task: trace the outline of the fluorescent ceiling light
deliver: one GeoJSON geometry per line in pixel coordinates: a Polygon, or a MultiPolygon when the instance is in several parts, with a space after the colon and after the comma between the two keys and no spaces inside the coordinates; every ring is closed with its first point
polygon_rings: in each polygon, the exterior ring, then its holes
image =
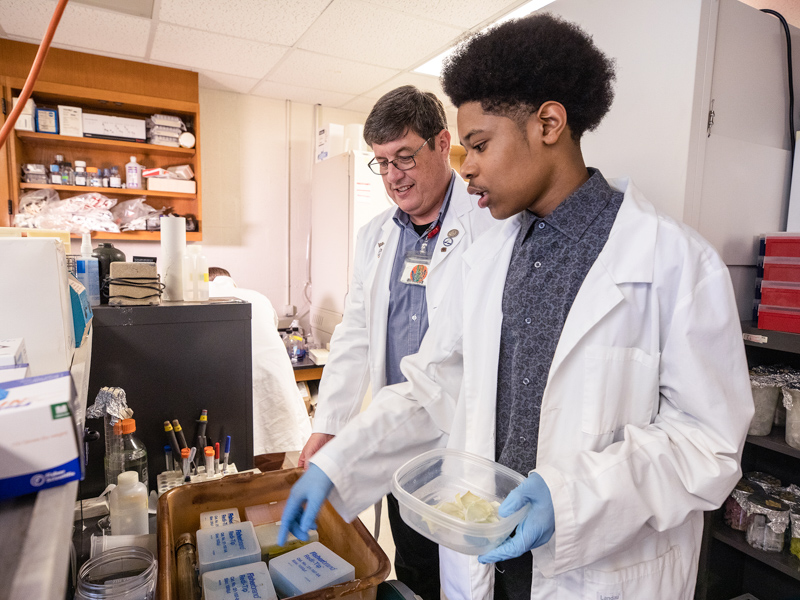
{"type": "MultiPolygon", "coordinates": [[[[555,0],[531,0],[509,13],[495,21],[482,30],[483,31],[497,25],[512,19],[520,18],[528,15],[553,2],[555,0]]],[[[438,77],[440,76],[444,60],[451,55],[455,47],[449,49],[413,70],[415,72],[438,77]]]]}

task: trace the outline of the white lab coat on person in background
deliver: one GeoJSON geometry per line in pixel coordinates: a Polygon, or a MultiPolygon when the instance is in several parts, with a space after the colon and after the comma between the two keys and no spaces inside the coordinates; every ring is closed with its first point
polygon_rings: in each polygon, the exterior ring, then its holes
{"type": "Polygon", "coordinates": [[[263,295],[253,290],[238,288],[232,278],[218,275],[209,285],[210,297],[233,297],[249,302],[252,307],[252,366],[253,388],[253,454],[257,455],[301,450],[311,431],[309,417],[295,381],[291,362],[277,329],[278,319],[271,302],[263,295]]]}
{"type": "MultiPolygon", "coordinates": [[[[693,597],[705,510],[717,509],[740,477],[740,458],[753,407],[739,322],[728,270],[711,246],[688,228],[660,215],[626,179],[610,184],[626,194],[607,243],[584,280],[568,316],[555,353],[542,400],[537,470],[550,489],[555,513],[555,533],[548,543],[533,551],[532,599],[585,600],[689,600],[693,597]]],[[[494,459],[496,395],[504,281],[521,219],[517,214],[483,236],[464,255],[462,280],[448,290],[449,301],[428,333],[418,354],[405,358],[401,367],[409,382],[385,388],[364,412],[312,459],[335,483],[330,500],[348,521],[386,492],[393,472],[408,459],[434,447],[448,446],[494,459]]],[[[440,547],[443,589],[449,600],[492,598],[493,566],[440,547]]]]}
{"type": "MultiPolygon", "coordinates": [[[[386,384],[386,353],[390,279],[400,232],[393,218],[397,208],[393,207],[380,214],[359,230],[354,259],[354,271],[342,321],[336,328],[330,343],[330,355],[323,373],[313,425],[314,432],[336,435],[359,411],[370,383],[373,396],[386,384]]],[[[461,256],[476,238],[498,223],[487,210],[478,208],[476,200],[468,194],[465,182],[456,173],[451,199],[432,254],[426,289],[426,298],[429,326],[436,320],[438,310],[459,274],[461,256]]]]}

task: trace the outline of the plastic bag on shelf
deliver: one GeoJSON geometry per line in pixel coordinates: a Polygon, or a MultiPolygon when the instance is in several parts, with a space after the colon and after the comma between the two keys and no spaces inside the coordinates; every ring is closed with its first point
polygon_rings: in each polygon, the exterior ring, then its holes
{"type": "Polygon", "coordinates": [[[15,216],[15,225],[34,228],[67,230],[74,233],[85,233],[96,231],[119,233],[120,229],[114,220],[110,210],[117,203],[116,199],[109,198],[96,192],[91,192],[60,200],[49,200],[39,204],[38,211],[25,220],[24,226],[15,216]]]}
{"type": "Polygon", "coordinates": [[[35,227],[32,223],[35,218],[48,203],[60,200],[58,194],[54,189],[42,189],[28,192],[21,196],[18,205],[18,211],[14,218],[14,225],[18,227],[35,227]]]}
{"type": "Polygon", "coordinates": [[[144,196],[134,199],[123,201],[114,207],[111,212],[117,225],[119,225],[121,231],[146,230],[148,220],[163,213],[165,209],[156,209],[146,204],[144,196]]]}

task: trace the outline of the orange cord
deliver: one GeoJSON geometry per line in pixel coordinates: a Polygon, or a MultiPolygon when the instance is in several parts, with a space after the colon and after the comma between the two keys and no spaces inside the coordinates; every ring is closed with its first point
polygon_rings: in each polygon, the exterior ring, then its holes
{"type": "Polygon", "coordinates": [[[59,0],[47,30],[41,43],[27,79],[25,83],[16,106],[12,109],[11,113],[0,131],[0,149],[4,145],[8,137],[31,94],[34,86],[47,55],[53,37],[68,2],[68,0],[59,0]]]}

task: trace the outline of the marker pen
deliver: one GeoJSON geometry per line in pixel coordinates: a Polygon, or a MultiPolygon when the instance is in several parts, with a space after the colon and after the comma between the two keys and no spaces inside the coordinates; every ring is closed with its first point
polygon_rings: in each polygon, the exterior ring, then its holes
{"type": "Polygon", "coordinates": [[[214,470],[215,474],[220,474],[220,445],[218,441],[214,447],[215,451],[214,466],[214,470]]]}
{"type": "Polygon", "coordinates": [[[175,434],[178,436],[178,440],[181,448],[187,448],[188,446],[183,432],[179,422],[176,418],[172,423],[173,425],[175,434]]]}
{"type": "Polygon", "coordinates": [[[226,437],[225,444],[224,459],[222,471],[223,475],[227,473],[227,469],[228,465],[230,451],[231,439],[230,435],[226,437]]]}
{"type": "Polygon", "coordinates": [[[204,450],[205,460],[205,472],[207,477],[211,477],[215,474],[214,471],[214,448],[210,446],[206,446],[204,450]]]}
{"type": "Polygon", "coordinates": [[[206,447],[206,437],[205,435],[207,423],[207,409],[202,409],[200,417],[197,421],[198,425],[197,435],[198,439],[198,444],[202,447],[206,447]]]}
{"type": "Polygon", "coordinates": [[[178,464],[181,458],[180,453],[180,447],[176,438],[174,430],[170,421],[164,421],[164,429],[168,434],[170,438],[171,446],[175,463],[178,464]]]}

